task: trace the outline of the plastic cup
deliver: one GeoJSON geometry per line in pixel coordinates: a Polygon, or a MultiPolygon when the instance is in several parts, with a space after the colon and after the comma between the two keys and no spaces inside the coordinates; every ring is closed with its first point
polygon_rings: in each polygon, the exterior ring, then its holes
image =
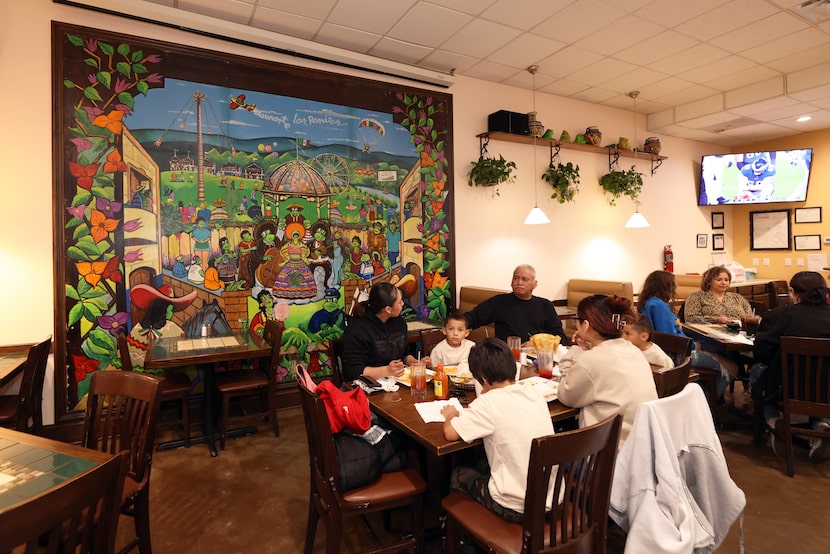
{"type": "Polygon", "coordinates": [[[554,354],[553,350],[537,350],[537,363],[538,373],[540,377],[551,379],[553,376],[554,354]]]}
{"type": "Polygon", "coordinates": [[[754,336],[756,333],[762,317],[755,315],[753,316],[741,316],[741,323],[742,327],[745,331],[747,336],[754,336]]]}
{"type": "Polygon", "coordinates": [[[410,367],[410,391],[412,396],[417,400],[426,400],[426,365],[422,362],[415,362],[410,367]]]}
{"type": "Polygon", "coordinates": [[[511,350],[516,361],[520,361],[521,353],[521,338],[517,336],[509,336],[507,339],[508,346],[511,350]]]}

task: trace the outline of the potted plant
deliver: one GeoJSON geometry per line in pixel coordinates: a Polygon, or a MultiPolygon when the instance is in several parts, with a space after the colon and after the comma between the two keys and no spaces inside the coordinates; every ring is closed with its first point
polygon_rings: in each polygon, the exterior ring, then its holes
{"type": "Polygon", "coordinates": [[[622,196],[627,196],[631,198],[635,204],[639,204],[638,197],[641,191],[643,184],[642,174],[636,170],[636,166],[632,165],[630,169],[625,171],[621,170],[613,170],[601,177],[599,183],[603,190],[613,196],[609,201],[609,205],[616,206],[616,200],[622,196]]]}
{"type": "Polygon", "coordinates": [[[511,173],[517,167],[514,161],[508,161],[500,154],[498,158],[481,156],[476,162],[471,162],[472,166],[468,175],[468,186],[497,186],[502,183],[511,182],[516,178],[511,173]]]}
{"type": "Polygon", "coordinates": [[[579,166],[571,163],[564,164],[557,162],[551,162],[546,172],[542,174],[542,179],[550,184],[553,188],[553,192],[551,198],[555,199],[561,204],[574,201],[574,195],[578,192],[579,176],[579,166]]]}

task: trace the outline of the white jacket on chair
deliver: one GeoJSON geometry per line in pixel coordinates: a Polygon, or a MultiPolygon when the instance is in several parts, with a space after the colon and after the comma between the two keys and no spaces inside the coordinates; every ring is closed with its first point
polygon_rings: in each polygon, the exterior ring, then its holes
{"type": "Polygon", "coordinates": [[[628,533],[625,552],[637,553],[652,552],[671,553],[712,552],[721,544],[735,520],[741,516],[746,503],[745,495],[730,477],[719,439],[715,431],[707,401],[699,385],[691,383],[681,393],[640,404],[631,432],[617,457],[612,487],[610,517],[628,533]]]}

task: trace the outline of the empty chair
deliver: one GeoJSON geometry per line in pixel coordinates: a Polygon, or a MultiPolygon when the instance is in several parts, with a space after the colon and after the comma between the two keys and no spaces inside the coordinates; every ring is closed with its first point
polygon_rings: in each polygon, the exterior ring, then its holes
{"type": "Polygon", "coordinates": [[[675,366],[682,364],[685,359],[691,355],[693,345],[693,341],[691,338],[679,335],[654,331],[650,336],[651,342],[658,345],[673,361],[675,366]]]}
{"type": "Polygon", "coordinates": [[[21,503],[0,511],[0,550],[7,552],[33,552],[112,553],[114,549],[122,488],[127,462],[125,453],[119,453],[111,459],[21,503]]]}
{"type": "Polygon", "coordinates": [[[20,387],[17,395],[8,395],[0,396],[0,426],[13,428],[19,431],[37,435],[43,426],[42,415],[42,405],[43,387],[48,357],[52,339],[50,337],[42,342],[30,347],[24,366],[20,387]]]}
{"type": "MultiPolygon", "coordinates": [[[[192,384],[187,374],[179,371],[170,371],[160,375],[152,375],[159,383],[162,404],[169,403],[177,403],[179,418],[171,421],[158,424],[157,429],[181,426],[183,430],[185,447],[190,447],[190,432],[189,409],[190,394],[192,389],[192,384]]],[[[132,371],[132,364],[129,351],[129,347],[125,336],[122,332],[117,338],[122,370],[127,371],[132,371]]]]}
{"type": "Polygon", "coordinates": [[[689,381],[689,375],[691,367],[691,358],[687,357],[681,364],[670,368],[666,368],[653,372],[654,379],[658,395],[658,399],[675,394],[683,390],[689,381]]]}
{"type": "Polygon", "coordinates": [[[528,470],[523,524],[511,523],[501,518],[463,492],[453,492],[441,502],[447,513],[447,552],[456,552],[459,530],[490,552],[505,553],[567,552],[572,553],[604,553],[606,548],[607,525],[611,483],[622,419],[620,414],[590,427],[533,439],[528,470]],[[548,484],[551,480],[554,475],[554,504],[550,512],[545,513],[548,484]]]}
{"type": "Polygon", "coordinates": [[[791,478],[794,474],[794,455],[792,438],[794,434],[830,441],[830,431],[793,426],[792,416],[808,416],[812,418],[830,418],[830,339],[797,337],[781,337],[782,372],[781,377],[782,389],[782,416],[786,455],[786,472],[791,478]]]}
{"type": "Polygon", "coordinates": [[[122,552],[138,544],[141,554],[152,553],[150,530],[149,501],[150,472],[160,401],[159,381],[149,376],[126,371],[98,371],[92,373],[83,428],[82,445],[88,448],[114,454],[126,449],[128,456],[128,466],[121,498],[121,512],[134,518],[137,537],[122,552]]]}
{"type": "Polygon", "coordinates": [[[411,534],[396,544],[379,549],[373,549],[372,552],[398,552],[407,547],[414,547],[421,552],[423,545],[423,518],[422,497],[427,485],[416,468],[408,468],[398,472],[382,473],[377,482],[342,493],[339,486],[339,470],[334,442],[324,401],[298,381],[308,443],[311,479],[308,517],[304,552],[308,554],[312,553],[318,520],[322,519],[327,529],[326,553],[331,554],[339,552],[343,523],[346,518],[407,506],[411,509],[411,534]]]}
{"type": "Polygon", "coordinates": [[[222,397],[222,407],[219,424],[220,448],[224,451],[228,425],[231,421],[250,418],[256,416],[269,418],[272,424],[274,435],[279,436],[275,387],[276,379],[276,370],[282,359],[280,351],[284,325],[278,321],[270,320],[266,323],[262,338],[272,346],[272,355],[264,360],[260,368],[223,371],[215,375],[215,387],[222,397]],[[245,412],[243,401],[254,397],[258,401],[260,408],[253,412],[245,412]],[[239,415],[231,414],[231,405],[234,400],[239,400],[239,415]]]}

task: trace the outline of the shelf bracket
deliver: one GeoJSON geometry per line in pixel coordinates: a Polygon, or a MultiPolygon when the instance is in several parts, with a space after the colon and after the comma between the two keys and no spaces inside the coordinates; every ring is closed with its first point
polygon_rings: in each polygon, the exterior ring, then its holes
{"type": "Polygon", "coordinates": [[[619,160],[620,154],[617,149],[608,149],[609,165],[609,172],[614,171],[614,169],[619,167],[619,160]]]}
{"type": "Polygon", "coordinates": [[[653,156],[651,160],[651,175],[654,176],[659,168],[660,168],[663,162],[663,160],[659,157],[655,157],[653,156]]]}
{"type": "Polygon", "coordinates": [[[550,142],[550,166],[554,166],[559,160],[560,153],[561,147],[558,142],[550,142]]]}
{"type": "Polygon", "coordinates": [[[480,138],[480,155],[483,159],[488,152],[487,147],[489,143],[490,139],[489,136],[483,136],[481,137],[480,138]]]}

